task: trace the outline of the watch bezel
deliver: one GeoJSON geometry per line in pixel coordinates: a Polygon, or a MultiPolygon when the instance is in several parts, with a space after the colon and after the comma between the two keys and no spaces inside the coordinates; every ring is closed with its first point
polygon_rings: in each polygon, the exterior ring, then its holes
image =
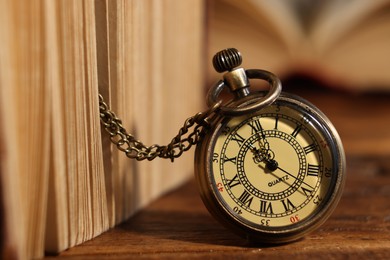
{"type": "MultiPolygon", "coordinates": [[[[282,92],[276,102],[290,104],[309,114],[313,118],[317,121],[317,125],[322,128],[321,130],[332,142],[330,146],[334,155],[334,162],[337,169],[333,182],[334,188],[327,201],[315,215],[308,218],[301,222],[288,226],[271,228],[259,225],[254,225],[241,219],[233,212],[225,207],[220,195],[217,191],[212,172],[212,166],[213,150],[216,140],[220,134],[223,127],[230,118],[220,115],[216,116],[212,124],[212,128],[197,147],[195,154],[195,173],[201,197],[205,205],[211,214],[224,225],[227,226],[240,235],[255,242],[270,243],[283,243],[293,241],[299,239],[320,226],[330,215],[336,207],[341,196],[345,180],[345,155],[341,140],[336,130],[330,121],[319,109],[309,102],[301,98],[294,95],[282,92]]],[[[264,95],[264,92],[256,92],[245,98],[230,103],[231,106],[240,106],[255,102],[264,95]]],[[[247,116],[256,115],[257,111],[247,116]]]]}

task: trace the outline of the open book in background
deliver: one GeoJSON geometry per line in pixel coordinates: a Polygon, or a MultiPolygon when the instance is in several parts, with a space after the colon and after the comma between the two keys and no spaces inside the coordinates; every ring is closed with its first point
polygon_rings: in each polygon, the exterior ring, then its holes
{"type": "Polygon", "coordinates": [[[152,162],[136,162],[129,159],[109,142],[107,133],[100,130],[98,92],[102,94],[113,110],[123,121],[125,128],[146,144],[168,144],[187,118],[201,109],[203,93],[202,69],[203,21],[203,1],[86,0],[58,1],[34,0],[28,1],[18,0],[12,1],[0,0],[0,7],[0,55],[0,226],[1,258],[25,259],[41,257],[45,251],[58,252],[92,238],[126,219],[157,196],[178,185],[190,177],[193,171],[193,159],[191,154],[186,154],[172,164],[169,160],[157,159],[152,162]]]}
{"type": "MultiPolygon", "coordinates": [[[[390,0],[371,1],[361,0],[344,1],[340,0],[319,1],[303,0],[244,0],[240,1],[228,0],[209,0],[208,11],[208,55],[210,59],[214,53],[222,48],[233,47],[239,49],[243,57],[243,67],[248,69],[257,68],[269,70],[281,78],[284,89],[309,99],[330,117],[342,139],[347,156],[358,158],[370,156],[374,158],[382,157],[388,160],[390,153],[390,130],[380,123],[389,119],[388,113],[380,107],[390,95],[390,0]],[[343,105],[334,107],[334,102],[343,105]]],[[[219,76],[211,68],[208,72],[208,80],[213,83],[219,76]]],[[[261,82],[266,87],[264,81],[253,81],[254,86],[261,82]]]]}
{"type": "MultiPolygon", "coordinates": [[[[282,78],[297,73],[314,78],[329,86],[347,88],[354,91],[379,90],[390,90],[390,0],[367,1],[363,0],[346,1],[336,0],[325,1],[295,0],[290,1],[278,0],[269,1],[261,0],[210,0],[208,14],[208,55],[210,60],[215,52],[228,47],[234,47],[241,51],[243,58],[243,62],[246,68],[262,68],[273,72],[282,78]]],[[[212,82],[217,76],[210,68],[209,78],[212,82]]]]}

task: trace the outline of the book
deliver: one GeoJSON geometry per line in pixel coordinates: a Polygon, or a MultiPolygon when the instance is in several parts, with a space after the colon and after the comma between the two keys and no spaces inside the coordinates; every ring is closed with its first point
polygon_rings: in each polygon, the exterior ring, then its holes
{"type": "MultiPolygon", "coordinates": [[[[217,51],[229,47],[234,47],[242,52],[244,68],[260,68],[273,72],[283,79],[293,74],[304,75],[315,79],[332,87],[341,87],[354,91],[386,90],[390,89],[390,47],[390,0],[367,1],[363,0],[345,1],[334,0],[326,1],[295,0],[291,1],[277,0],[272,1],[262,0],[245,0],[241,1],[227,0],[210,0],[208,7],[208,60],[217,51]]],[[[213,82],[217,76],[211,68],[208,72],[209,81],[213,82]]]]}
{"type": "Polygon", "coordinates": [[[85,0],[53,1],[44,0],[12,1],[0,0],[0,32],[3,39],[0,43],[0,233],[1,258],[21,259],[40,258],[47,252],[55,253],[84,242],[121,223],[160,195],[176,187],[190,178],[193,172],[193,159],[191,153],[187,153],[173,163],[168,160],[160,159],[138,162],[128,158],[110,143],[108,134],[100,126],[98,93],[102,95],[128,131],[146,144],[168,144],[187,118],[200,111],[203,103],[204,9],[202,1],[85,0]]]}

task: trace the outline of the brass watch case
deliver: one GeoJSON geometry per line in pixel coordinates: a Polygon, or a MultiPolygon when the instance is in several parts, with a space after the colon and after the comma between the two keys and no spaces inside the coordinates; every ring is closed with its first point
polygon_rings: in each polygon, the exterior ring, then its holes
{"type": "MultiPolygon", "coordinates": [[[[277,100],[282,105],[287,105],[306,113],[315,120],[316,125],[327,139],[332,153],[333,167],[331,187],[326,198],[319,208],[312,216],[298,223],[292,224],[290,226],[269,228],[259,225],[254,225],[241,219],[230,209],[225,205],[220,196],[216,184],[213,179],[212,166],[214,147],[215,143],[223,128],[231,118],[218,113],[212,120],[211,127],[197,146],[195,153],[195,175],[201,197],[208,211],[221,223],[232,230],[239,235],[253,242],[260,243],[274,244],[290,242],[296,240],[305,236],[312,231],[316,229],[326,221],[337,205],[342,193],[345,181],[346,173],[346,163],[344,150],[339,136],[335,128],[326,116],[317,108],[306,100],[290,94],[282,93],[277,100]]],[[[265,95],[264,92],[258,92],[232,102],[228,106],[239,107],[247,106],[259,101],[265,95]]],[[[258,111],[248,115],[248,117],[257,115],[258,111]]]]}

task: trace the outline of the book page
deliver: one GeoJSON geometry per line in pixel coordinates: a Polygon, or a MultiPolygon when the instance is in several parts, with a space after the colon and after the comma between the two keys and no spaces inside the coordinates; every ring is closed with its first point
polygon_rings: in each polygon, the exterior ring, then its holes
{"type": "Polygon", "coordinates": [[[3,250],[7,251],[6,257],[25,259],[43,257],[45,223],[47,200],[49,164],[50,130],[50,99],[50,86],[46,80],[45,54],[41,46],[45,46],[44,37],[45,31],[42,25],[44,10],[43,5],[40,0],[27,1],[29,2],[13,1],[0,1],[1,30],[2,36],[0,62],[0,114],[0,131],[2,135],[0,149],[0,182],[2,186],[1,203],[5,210],[1,213],[4,220],[1,233],[5,233],[3,250]]]}
{"type": "MultiPolygon", "coordinates": [[[[297,14],[288,1],[270,1],[248,0],[243,1],[223,0],[215,0],[210,1],[208,15],[208,41],[209,43],[208,58],[210,62],[214,54],[220,50],[232,47],[237,48],[241,53],[243,57],[243,66],[248,69],[251,68],[260,68],[275,72],[282,73],[288,66],[297,54],[297,46],[305,44],[304,32],[297,14]]],[[[209,78],[210,84],[222,76],[215,73],[212,67],[208,67],[209,78]]]]}
{"type": "MultiPolygon", "coordinates": [[[[390,65],[390,56],[389,52],[390,40],[390,17],[389,12],[390,0],[368,1],[364,0],[346,1],[335,0],[325,1],[296,0],[288,1],[271,1],[249,0],[243,1],[221,0],[212,0],[209,9],[209,47],[208,56],[210,60],[216,52],[229,47],[235,47],[240,51],[243,57],[243,68],[261,68],[272,72],[282,78],[296,73],[317,79],[326,85],[341,86],[352,89],[390,89],[390,75],[386,70],[390,65]]],[[[221,77],[210,68],[208,72],[210,84],[214,82],[221,77]]]]}
{"type": "MultiPolygon", "coordinates": [[[[148,9],[150,17],[146,17],[136,8],[145,8],[144,3],[134,3],[133,12],[134,21],[138,26],[134,28],[138,34],[133,40],[133,48],[129,54],[132,58],[133,76],[127,84],[132,84],[132,95],[127,102],[132,103],[134,122],[131,132],[147,146],[155,144],[166,145],[170,143],[172,139],[183,125],[186,119],[200,111],[204,96],[203,69],[204,62],[203,55],[203,24],[194,21],[202,21],[203,15],[203,5],[201,1],[180,1],[171,0],[162,2],[157,1],[148,9]]],[[[193,150],[184,154],[173,163],[168,159],[157,158],[152,161],[146,161],[139,162],[135,165],[136,189],[138,207],[146,205],[150,200],[188,180],[193,172],[193,150]]]]}
{"type": "Polygon", "coordinates": [[[111,143],[109,134],[101,129],[99,107],[99,91],[122,122],[127,131],[148,145],[159,144],[169,144],[187,118],[201,111],[204,92],[203,72],[204,44],[204,2],[196,0],[181,1],[173,0],[160,1],[92,0],[50,0],[12,1],[0,0],[0,32],[4,38],[0,43],[0,208],[4,210],[0,217],[2,250],[0,257],[22,259],[41,258],[45,252],[55,253],[86,241],[127,219],[154,199],[188,180],[193,174],[193,153],[189,152],[173,163],[169,160],[159,159],[141,162],[128,158],[111,143]]]}
{"type": "Polygon", "coordinates": [[[1,198],[0,205],[1,214],[0,221],[0,238],[1,242],[0,253],[0,258],[5,259],[25,259],[33,254],[26,251],[27,243],[26,224],[24,220],[24,216],[25,212],[18,202],[23,198],[20,192],[21,174],[20,155],[22,148],[14,144],[20,131],[17,131],[20,118],[17,112],[17,100],[16,77],[17,71],[15,68],[16,59],[15,54],[17,51],[14,37],[12,37],[17,27],[14,22],[16,13],[15,10],[14,2],[4,0],[0,2],[0,21],[3,26],[0,26],[0,34],[4,37],[0,43],[0,144],[0,194],[1,198]]]}
{"type": "Polygon", "coordinates": [[[364,23],[377,12],[379,12],[390,5],[390,0],[380,0],[370,1],[362,0],[346,1],[332,0],[323,2],[319,9],[316,17],[311,21],[309,39],[312,43],[313,47],[317,49],[320,52],[326,52],[326,49],[330,49],[344,36],[350,31],[364,23]]]}
{"type": "Polygon", "coordinates": [[[309,40],[311,42],[313,50],[313,61],[321,66],[326,78],[329,80],[329,84],[340,85],[344,85],[356,90],[371,89],[375,88],[380,89],[390,89],[390,75],[388,71],[390,64],[390,0],[369,1],[357,0],[355,1],[330,1],[324,6],[312,28],[309,40]]]}
{"type": "MultiPolygon", "coordinates": [[[[199,111],[203,92],[202,73],[202,28],[203,7],[200,1],[188,1],[178,2],[174,0],[162,2],[130,1],[121,0],[111,1],[95,0],[96,9],[97,47],[99,80],[99,90],[110,107],[121,120],[124,128],[137,139],[141,140],[147,147],[156,143],[163,145],[168,144],[188,117],[199,111]]],[[[191,154],[177,160],[172,164],[170,160],[158,158],[152,161],[147,160],[140,162],[129,158],[111,143],[107,131],[102,132],[105,179],[110,226],[121,223],[156,197],[187,180],[193,170],[191,154]]]]}
{"type": "Polygon", "coordinates": [[[51,121],[53,130],[50,179],[50,192],[48,202],[51,207],[47,213],[46,240],[46,250],[50,252],[56,252],[83,242],[94,237],[109,228],[108,220],[101,145],[100,122],[97,113],[99,107],[98,98],[95,21],[93,0],[82,1],[62,1],[48,2],[46,6],[46,19],[53,23],[47,27],[46,36],[48,43],[55,45],[49,50],[50,57],[47,61],[48,76],[54,89],[49,99],[53,101],[51,109],[51,121]]]}
{"type": "MultiPolygon", "coordinates": [[[[258,13],[254,16],[261,19],[257,24],[259,25],[265,21],[263,19],[270,22],[264,24],[278,38],[283,42],[290,52],[294,52],[294,50],[298,44],[302,44],[302,42],[305,37],[305,28],[303,28],[301,21],[303,19],[299,14],[294,8],[298,7],[300,5],[300,1],[295,1],[275,0],[271,1],[255,0],[249,0],[249,4],[250,3],[256,8],[252,9],[258,13]]],[[[249,9],[247,9],[247,13],[249,13],[249,9]]]]}

